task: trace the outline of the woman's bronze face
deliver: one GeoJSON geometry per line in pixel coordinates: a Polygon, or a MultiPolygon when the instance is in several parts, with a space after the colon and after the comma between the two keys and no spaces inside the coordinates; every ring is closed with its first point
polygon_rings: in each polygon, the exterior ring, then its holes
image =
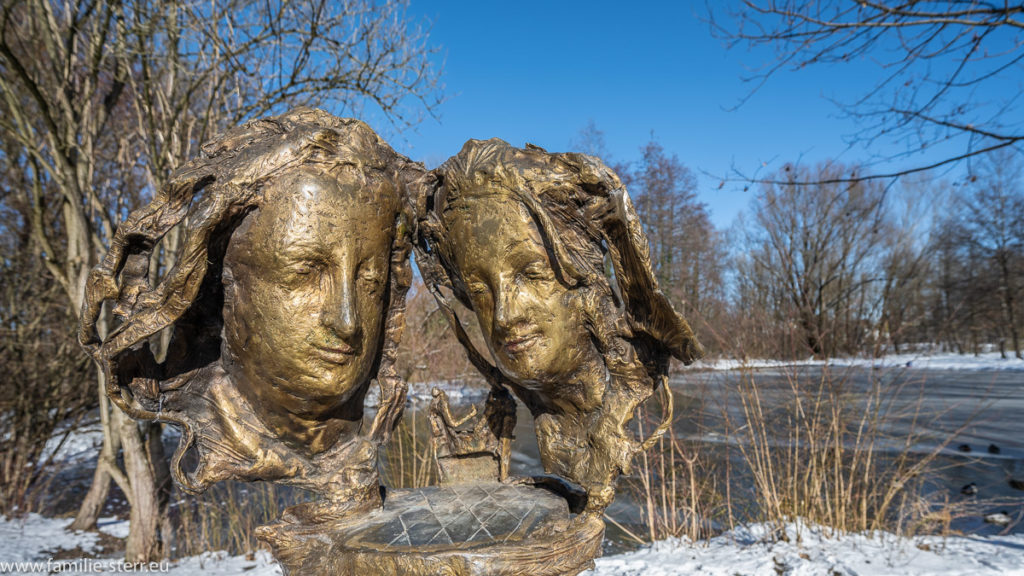
{"type": "Polygon", "coordinates": [[[361,178],[327,177],[302,168],[279,178],[266,190],[263,203],[233,234],[225,258],[224,340],[229,373],[245,378],[239,389],[252,399],[300,416],[312,418],[341,406],[371,378],[380,346],[392,241],[394,237],[394,210],[378,198],[386,198],[391,190],[387,183],[375,182],[378,201],[370,201],[361,178]]]}
{"type": "Polygon", "coordinates": [[[451,244],[457,247],[454,251],[454,263],[467,288],[473,307],[492,353],[502,371],[525,385],[552,383],[574,373],[593,351],[580,308],[574,301],[574,294],[557,279],[534,219],[522,204],[505,196],[493,195],[466,199],[447,209],[444,218],[451,244]]]}

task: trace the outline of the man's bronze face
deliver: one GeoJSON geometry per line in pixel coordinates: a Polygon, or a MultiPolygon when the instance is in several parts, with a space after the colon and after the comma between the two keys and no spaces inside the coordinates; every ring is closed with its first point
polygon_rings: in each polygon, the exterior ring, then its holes
{"type": "Polygon", "coordinates": [[[454,252],[455,265],[463,278],[482,329],[493,355],[502,371],[524,384],[547,384],[558,381],[576,371],[593,349],[579,307],[574,305],[572,293],[556,277],[536,224],[526,208],[521,203],[503,196],[483,196],[463,200],[446,212],[445,221],[452,245],[458,247],[454,252]]]}
{"type": "MultiPolygon", "coordinates": [[[[334,178],[301,169],[279,177],[265,192],[264,203],[235,230],[225,257],[224,335],[229,374],[245,377],[238,388],[251,399],[302,417],[315,418],[344,404],[371,376],[379,351],[389,270],[390,251],[394,234],[394,210],[387,209],[391,202],[370,202],[365,191],[360,195],[361,178],[334,178]]],[[[386,183],[376,182],[376,188],[392,192],[386,183]]]]}

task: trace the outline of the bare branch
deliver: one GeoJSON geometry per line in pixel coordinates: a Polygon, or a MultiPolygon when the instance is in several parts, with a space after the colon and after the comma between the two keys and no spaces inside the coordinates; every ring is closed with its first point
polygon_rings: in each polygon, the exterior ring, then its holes
{"type": "Polygon", "coordinates": [[[802,0],[745,0],[723,18],[721,9],[708,7],[711,30],[730,44],[771,48],[775,54],[748,80],[757,83],[740,101],[740,106],[782,70],[800,71],[813,65],[870,62],[882,73],[859,98],[834,104],[862,125],[850,141],[867,145],[884,137],[886,142],[914,142],[918,151],[934,143],[966,136],[964,151],[927,166],[891,173],[896,176],[951,164],[1001,147],[1004,142],[1019,142],[1024,135],[1016,104],[1019,94],[1008,92],[1000,82],[1015,82],[1024,61],[1024,5],[1003,3],[905,0],[901,2],[827,0],[819,3],[802,0]]]}

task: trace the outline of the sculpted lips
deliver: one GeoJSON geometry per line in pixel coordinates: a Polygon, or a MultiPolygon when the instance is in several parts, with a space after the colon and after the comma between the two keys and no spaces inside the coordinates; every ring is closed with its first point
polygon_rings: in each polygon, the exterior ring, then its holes
{"type": "Polygon", "coordinates": [[[320,345],[315,345],[318,356],[328,362],[336,364],[345,364],[358,352],[354,347],[344,343],[338,343],[340,344],[322,346],[320,345]]]}
{"type": "Polygon", "coordinates": [[[514,335],[506,339],[503,345],[504,350],[510,355],[514,355],[524,351],[535,345],[540,339],[541,334],[538,332],[530,332],[526,333],[514,335]]]}

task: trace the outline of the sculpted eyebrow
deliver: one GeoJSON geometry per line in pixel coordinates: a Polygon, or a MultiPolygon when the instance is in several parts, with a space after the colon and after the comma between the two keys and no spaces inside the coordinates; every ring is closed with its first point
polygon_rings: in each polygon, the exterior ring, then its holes
{"type": "Polygon", "coordinates": [[[278,243],[276,252],[282,256],[291,257],[320,257],[324,255],[323,247],[315,243],[304,239],[293,241],[285,241],[278,243]]]}

